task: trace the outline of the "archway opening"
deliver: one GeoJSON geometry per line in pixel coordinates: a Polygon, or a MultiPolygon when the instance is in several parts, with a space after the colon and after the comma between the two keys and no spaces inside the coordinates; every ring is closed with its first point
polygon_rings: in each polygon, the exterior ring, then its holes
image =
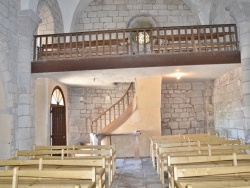
{"type": "Polygon", "coordinates": [[[67,141],[66,134],[66,114],[65,101],[63,93],[60,87],[58,86],[56,86],[53,91],[51,97],[50,114],[51,112],[51,137],[50,135],[51,141],[51,145],[66,145],[67,141]]]}

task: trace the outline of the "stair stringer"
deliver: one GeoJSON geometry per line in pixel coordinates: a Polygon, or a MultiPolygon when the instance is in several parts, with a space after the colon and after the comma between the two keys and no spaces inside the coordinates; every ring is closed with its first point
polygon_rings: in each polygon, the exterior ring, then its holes
{"type": "Polygon", "coordinates": [[[108,125],[101,130],[101,134],[106,135],[110,135],[114,131],[121,126],[129,119],[136,109],[137,107],[137,98],[138,97],[134,96],[132,101],[130,103],[125,111],[117,118],[108,125]]]}

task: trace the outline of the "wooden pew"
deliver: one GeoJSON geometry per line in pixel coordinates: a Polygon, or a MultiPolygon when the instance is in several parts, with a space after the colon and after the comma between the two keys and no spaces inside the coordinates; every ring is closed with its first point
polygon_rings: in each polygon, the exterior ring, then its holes
{"type": "Polygon", "coordinates": [[[29,187],[44,188],[63,187],[62,188],[76,187],[75,188],[85,187],[92,188],[96,187],[95,182],[95,167],[91,171],[67,170],[60,171],[58,170],[44,170],[34,169],[30,170],[20,169],[16,167],[12,170],[0,170],[0,184],[1,188],[9,187],[16,188],[25,188],[29,187]]]}
{"type": "Polygon", "coordinates": [[[216,135],[202,134],[192,134],[188,135],[179,135],[181,136],[176,135],[176,136],[174,135],[155,138],[151,138],[151,142],[150,146],[152,162],[153,162],[153,166],[156,170],[157,164],[157,160],[158,152],[157,143],[181,143],[194,141],[207,142],[213,140],[225,140],[225,138],[221,137],[220,138],[216,135]]]}
{"type": "Polygon", "coordinates": [[[104,187],[105,181],[105,160],[104,158],[94,159],[84,159],[78,160],[74,159],[66,160],[45,160],[42,158],[38,159],[28,160],[0,160],[0,167],[5,167],[6,169],[10,169],[14,167],[18,167],[21,169],[37,169],[42,170],[46,169],[46,170],[50,169],[65,170],[79,170],[88,171],[92,169],[93,167],[96,168],[96,174],[97,186],[101,188],[104,187]]]}
{"type": "Polygon", "coordinates": [[[179,140],[181,141],[179,142],[186,142],[191,139],[193,140],[193,139],[197,138],[196,140],[198,140],[198,138],[202,138],[211,137],[209,138],[218,137],[217,135],[211,135],[207,133],[204,134],[196,134],[178,135],[174,135],[160,136],[156,136],[150,137],[150,156],[152,160],[153,164],[153,166],[156,170],[156,163],[155,159],[156,155],[156,143],[159,142],[173,142],[172,140],[176,141],[179,140]]]}
{"type": "Polygon", "coordinates": [[[196,156],[194,155],[201,156],[208,156],[217,155],[230,154],[234,152],[238,154],[244,154],[245,150],[249,150],[250,149],[250,145],[219,145],[213,146],[208,145],[210,146],[187,147],[167,148],[160,148],[160,154],[158,159],[159,159],[158,163],[159,165],[158,167],[159,171],[157,171],[160,177],[162,184],[164,184],[164,171],[168,170],[168,157],[171,156],[196,156]]]}
{"type": "MultiPolygon", "coordinates": [[[[60,146],[42,146],[34,145],[33,148],[35,150],[63,150],[61,149],[68,150],[94,150],[92,151],[101,150],[108,150],[110,153],[112,159],[110,161],[109,157],[107,160],[106,158],[107,162],[107,163],[111,163],[112,171],[112,178],[111,176],[112,180],[114,175],[115,175],[116,167],[115,160],[116,162],[116,153],[115,146],[113,145],[78,145],[60,146]]],[[[111,170],[107,170],[108,173],[111,170]]],[[[70,153],[67,153],[67,157],[69,154],[70,153]]],[[[95,151],[94,153],[96,153],[95,151]]]]}
{"type": "Polygon", "coordinates": [[[108,179],[109,185],[111,185],[114,177],[114,168],[115,162],[113,156],[112,156],[114,151],[112,149],[108,150],[67,150],[61,149],[63,150],[17,150],[16,153],[16,158],[19,159],[24,156],[27,159],[37,158],[50,159],[59,159],[63,160],[74,159],[79,159],[79,160],[88,158],[93,159],[101,158],[105,158],[106,163],[106,167],[105,169],[108,174],[108,179]],[[59,156],[54,156],[56,155],[61,155],[59,156]]]}
{"type": "Polygon", "coordinates": [[[238,155],[235,153],[226,155],[208,156],[168,156],[167,160],[168,164],[167,163],[168,169],[167,167],[168,172],[169,184],[169,188],[173,188],[174,186],[174,174],[173,170],[174,166],[178,167],[178,169],[186,168],[203,167],[224,166],[235,166],[250,165],[250,155],[246,154],[240,154],[238,155]]]}
{"type": "Polygon", "coordinates": [[[203,167],[187,168],[183,168],[179,169],[175,165],[174,170],[174,183],[176,188],[211,188],[218,188],[218,187],[222,188],[235,187],[250,187],[250,182],[248,181],[250,178],[250,166],[246,166],[214,167],[203,167]]]}

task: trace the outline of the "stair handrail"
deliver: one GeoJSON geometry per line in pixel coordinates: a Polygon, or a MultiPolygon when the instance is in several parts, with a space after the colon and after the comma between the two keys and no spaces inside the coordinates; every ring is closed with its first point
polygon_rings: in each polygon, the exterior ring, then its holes
{"type": "Polygon", "coordinates": [[[126,109],[125,110],[126,105],[129,106],[129,105],[132,101],[134,97],[134,86],[133,82],[132,82],[126,91],[126,93],[114,104],[107,109],[96,118],[92,121],[90,129],[92,133],[98,133],[98,121],[100,121],[100,123],[99,132],[105,127],[112,122],[122,114],[126,109]],[[104,121],[104,125],[103,127],[102,120],[102,116],[104,116],[105,117],[104,121]],[[109,115],[109,120],[108,122],[106,118],[107,114],[109,115]],[[112,109],[114,113],[112,118],[111,119],[111,115],[112,109]],[[120,105],[123,105],[122,112],[121,111],[120,105]],[[116,109],[116,106],[118,106],[118,109],[116,109]],[[118,110],[118,113],[116,113],[116,110],[118,110]],[[96,125],[95,127],[93,126],[96,125]],[[120,104],[121,103],[123,104],[120,104]]]}

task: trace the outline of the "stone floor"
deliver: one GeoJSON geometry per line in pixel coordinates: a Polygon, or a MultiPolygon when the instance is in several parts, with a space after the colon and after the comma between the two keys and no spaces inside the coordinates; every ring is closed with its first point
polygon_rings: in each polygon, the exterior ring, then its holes
{"type": "Polygon", "coordinates": [[[112,188],[162,188],[159,177],[158,176],[156,172],[153,168],[151,159],[149,158],[126,158],[122,159],[117,159],[116,162],[116,173],[114,181],[113,180],[112,188]]]}

